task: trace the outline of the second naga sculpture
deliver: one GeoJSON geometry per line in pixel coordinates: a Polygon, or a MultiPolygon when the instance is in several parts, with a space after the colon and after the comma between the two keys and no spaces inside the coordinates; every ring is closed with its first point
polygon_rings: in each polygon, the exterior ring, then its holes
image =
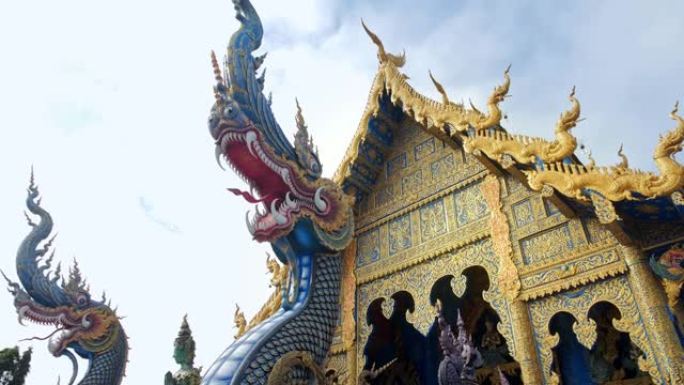
{"type": "Polygon", "coordinates": [[[223,158],[249,186],[249,191],[229,190],[257,206],[255,216],[246,215],[247,227],[255,240],[270,243],[278,259],[289,267],[289,279],[282,287],[282,303],[280,309],[269,318],[249,330],[226,349],[208,370],[203,379],[204,385],[307,383],[315,377],[319,382],[323,377],[321,367],[330,347],[338,315],[341,265],[341,252],[352,239],[354,227],[351,198],[344,194],[336,183],[321,177],[321,165],[299,108],[296,119],[297,132],[292,146],[273,116],[269,100],[263,95],[264,75],[256,76],[265,56],[254,57],[252,53],[259,48],[263,34],[261,22],[249,0],[234,0],[236,15],[242,26],[231,38],[222,70],[212,53],[216,84],[214,89],[216,100],[209,117],[209,129],[216,145],[217,161],[223,158]]]}
{"type": "Polygon", "coordinates": [[[68,279],[62,278],[59,265],[52,273],[50,270],[55,251],[50,252],[54,238],[51,234],[53,230],[53,221],[50,215],[40,204],[39,192],[32,175],[26,202],[27,210],[26,217],[31,229],[17,251],[16,268],[20,283],[13,282],[2,273],[9,285],[9,291],[14,297],[14,303],[20,324],[25,320],[44,325],[54,325],[56,329],[47,337],[33,339],[44,340],[49,338],[48,350],[56,357],[65,356],[72,361],[73,373],[68,384],[73,385],[78,373],[78,366],[75,354],[89,361],[88,369],[78,385],[120,385],[125,374],[128,351],[128,341],[119,318],[107,302],[103,294],[101,301],[93,299],[76,263],[70,270],[68,279]],[[35,222],[30,215],[38,217],[39,221],[35,222]]]}

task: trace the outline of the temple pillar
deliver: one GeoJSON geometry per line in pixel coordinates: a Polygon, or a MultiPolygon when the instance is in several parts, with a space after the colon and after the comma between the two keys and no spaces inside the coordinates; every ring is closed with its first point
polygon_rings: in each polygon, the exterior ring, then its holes
{"type": "Polygon", "coordinates": [[[654,352],[658,370],[663,377],[667,384],[684,384],[684,350],[681,345],[667,310],[668,303],[663,289],[654,276],[645,258],[639,250],[631,246],[622,246],[624,257],[629,269],[628,280],[645,328],[654,352]]]}
{"type": "Polygon", "coordinates": [[[534,338],[532,333],[532,329],[526,305],[525,303],[519,300],[510,301],[511,322],[513,327],[514,348],[511,352],[520,366],[522,378],[525,384],[543,384],[543,379],[536,353],[534,338]]]}

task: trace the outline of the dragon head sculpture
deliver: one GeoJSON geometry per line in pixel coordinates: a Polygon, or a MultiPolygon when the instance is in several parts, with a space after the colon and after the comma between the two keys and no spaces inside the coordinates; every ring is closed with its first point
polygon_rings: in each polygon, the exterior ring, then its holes
{"type": "Polygon", "coordinates": [[[222,156],[231,167],[250,187],[249,193],[232,188],[230,191],[257,205],[256,214],[252,217],[247,216],[247,226],[254,239],[261,242],[270,242],[291,232],[296,223],[304,217],[326,232],[335,232],[347,225],[351,215],[351,199],[332,181],[321,177],[322,168],[302,114],[302,110],[297,101],[296,128],[294,147],[286,138],[274,117],[270,107],[271,101],[263,95],[264,73],[257,78],[257,72],[266,55],[255,57],[250,54],[260,46],[263,30],[258,16],[249,1],[234,0],[238,20],[242,23],[241,29],[234,34],[229,45],[223,72],[212,52],[212,61],[216,83],[214,90],[216,101],[212,108],[209,120],[209,130],[216,144],[217,162],[222,156]]]}
{"type": "Polygon", "coordinates": [[[53,222],[49,213],[40,206],[39,193],[32,176],[26,204],[29,211],[41,220],[36,223],[26,214],[27,222],[33,228],[21,244],[17,253],[16,266],[20,284],[12,281],[2,273],[9,286],[8,290],[13,295],[19,323],[23,325],[26,320],[38,324],[55,326],[55,330],[46,337],[35,337],[30,339],[49,340],[48,349],[55,357],[66,356],[72,361],[74,371],[70,384],[75,380],[78,370],[77,362],[71,350],[83,358],[91,361],[89,371],[80,384],[89,384],[90,378],[98,384],[120,384],[125,369],[127,353],[127,339],[120,323],[120,319],[107,303],[104,293],[101,301],[94,300],[76,262],[70,269],[68,279],[61,277],[59,264],[50,277],[54,251],[47,256],[55,236],[51,237],[53,222]]]}
{"type": "MultiPolygon", "coordinates": [[[[341,252],[350,243],[354,233],[353,201],[335,182],[321,177],[322,168],[298,102],[295,119],[296,127],[293,143],[288,140],[273,115],[270,98],[263,96],[265,73],[257,74],[266,56],[254,56],[253,52],[260,47],[264,30],[259,17],[249,0],[232,0],[240,27],[232,36],[221,68],[215,55],[211,55],[215,81],[214,92],[215,102],[211,109],[208,123],[219,165],[224,161],[248,184],[248,191],[228,189],[257,206],[254,216],[247,213],[247,228],[255,240],[270,243],[279,261],[286,265],[272,284],[280,287],[280,300],[272,302],[279,304],[263,322],[252,325],[221,354],[204,376],[203,385],[218,385],[252,383],[282,384],[287,379],[305,380],[310,373],[300,370],[302,365],[319,376],[337,324],[342,259],[341,252]]],[[[271,264],[274,275],[277,269],[271,264]]]]}

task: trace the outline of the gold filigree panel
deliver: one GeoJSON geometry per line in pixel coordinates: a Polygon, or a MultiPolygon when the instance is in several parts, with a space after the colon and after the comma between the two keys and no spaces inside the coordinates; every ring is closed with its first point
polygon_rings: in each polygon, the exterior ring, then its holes
{"type": "Polygon", "coordinates": [[[433,179],[440,179],[442,175],[446,174],[455,167],[458,156],[452,153],[432,162],[430,167],[431,173],[433,179]]]}
{"type": "Polygon", "coordinates": [[[370,199],[364,199],[365,204],[356,219],[357,225],[361,228],[366,227],[390,213],[396,212],[413,203],[429,197],[435,193],[457,184],[485,170],[484,166],[470,155],[465,156],[462,149],[453,149],[426,132],[416,122],[407,121],[398,127],[393,148],[384,167],[386,178],[380,178],[371,193],[370,199]]]}
{"type": "Polygon", "coordinates": [[[538,263],[550,259],[559,257],[566,253],[571,252],[576,246],[571,234],[569,226],[566,223],[559,226],[534,235],[521,240],[520,245],[524,263],[528,265],[538,263]]]}
{"type": "Polygon", "coordinates": [[[409,214],[405,215],[395,219],[389,223],[388,227],[389,251],[390,256],[409,248],[412,246],[411,226],[411,222],[409,214]]]}
{"type": "Polygon", "coordinates": [[[459,228],[455,226],[454,206],[452,201],[451,190],[447,189],[433,195],[430,199],[415,203],[404,211],[386,216],[371,226],[360,229],[357,236],[358,254],[357,273],[361,280],[367,280],[371,277],[383,276],[397,270],[428,259],[452,249],[471,243],[489,235],[488,216],[484,217],[459,228]]]}
{"type": "Polygon", "coordinates": [[[395,156],[387,161],[386,170],[386,175],[388,178],[400,170],[405,169],[408,165],[407,156],[405,152],[395,156]]]}
{"type": "Polygon", "coordinates": [[[362,234],[357,237],[357,247],[356,266],[362,266],[374,262],[380,259],[380,239],[379,228],[374,228],[362,234]]]}
{"type": "Polygon", "coordinates": [[[416,193],[420,190],[423,180],[423,174],[421,169],[419,169],[414,171],[410,174],[402,178],[402,190],[404,194],[408,195],[412,195],[416,193]]]}
{"type": "Polygon", "coordinates": [[[545,211],[547,216],[552,216],[560,213],[560,211],[552,202],[547,199],[543,199],[545,211]]]}
{"type": "Polygon", "coordinates": [[[594,218],[583,218],[583,222],[589,243],[604,243],[608,241],[612,241],[617,243],[614,236],[610,232],[604,225],[600,224],[598,220],[594,218]]]}
{"type": "MultiPolygon", "coordinates": [[[[387,185],[379,187],[375,195],[375,206],[380,207],[391,201],[395,195],[395,186],[392,184],[387,184],[387,185]]],[[[400,187],[398,190],[400,191],[400,187]]]]}
{"type": "Polygon", "coordinates": [[[414,151],[414,156],[416,161],[419,161],[424,158],[434,153],[436,148],[435,144],[436,138],[432,137],[415,146],[414,151]]]}
{"type": "Polygon", "coordinates": [[[427,241],[432,239],[447,232],[448,228],[447,219],[447,214],[444,199],[439,199],[428,204],[420,208],[420,219],[421,237],[422,241],[427,241]]]}
{"type": "Polygon", "coordinates": [[[489,208],[483,195],[480,186],[479,181],[461,190],[456,191],[452,196],[454,202],[456,225],[460,227],[485,217],[489,212],[489,208]]]}
{"type": "Polygon", "coordinates": [[[527,300],[537,298],[563,290],[568,289],[626,272],[627,268],[617,247],[604,245],[603,249],[589,249],[587,253],[580,254],[565,262],[554,265],[550,267],[523,275],[521,281],[523,288],[522,299],[527,300]]]}
{"type": "Polygon", "coordinates": [[[509,193],[510,194],[517,193],[515,192],[526,190],[526,189],[522,182],[517,179],[513,177],[508,177],[504,180],[506,180],[506,186],[509,193]]]}
{"type": "Polygon", "coordinates": [[[555,314],[564,311],[573,315],[578,322],[574,332],[578,333],[578,340],[586,345],[594,341],[596,332],[589,327],[588,311],[595,304],[602,301],[608,302],[616,306],[621,314],[621,319],[613,321],[615,328],[620,331],[628,333],[633,343],[638,346],[645,355],[639,359],[639,367],[650,374],[656,383],[662,383],[661,375],[656,367],[653,348],[647,337],[644,324],[626,276],[618,277],[590,284],[576,290],[565,292],[528,302],[530,317],[535,334],[538,356],[542,366],[542,372],[546,383],[552,383],[552,348],[557,344],[559,339],[558,335],[551,335],[549,331],[549,322],[555,314]]]}
{"type": "MultiPolygon", "coordinates": [[[[414,246],[392,255],[388,255],[387,246],[381,247],[381,258],[379,262],[370,264],[357,268],[356,272],[359,282],[363,283],[386,276],[418,264],[434,259],[445,253],[476,242],[490,235],[488,218],[484,218],[469,225],[465,229],[455,229],[450,226],[449,231],[430,240],[420,243],[416,242],[414,246]]],[[[379,228],[381,237],[386,236],[387,224],[379,228]]],[[[420,226],[417,222],[414,226],[420,226]]],[[[419,217],[414,219],[418,221],[419,217]]]]}
{"type": "Polygon", "coordinates": [[[528,198],[516,203],[512,205],[512,209],[513,215],[515,219],[515,223],[517,227],[522,227],[535,221],[535,217],[530,199],[528,198]]]}

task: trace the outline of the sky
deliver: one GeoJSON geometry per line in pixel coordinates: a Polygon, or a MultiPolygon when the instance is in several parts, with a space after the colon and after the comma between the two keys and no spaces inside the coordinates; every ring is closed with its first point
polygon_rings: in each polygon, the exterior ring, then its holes
{"type": "MultiPolygon", "coordinates": [[[[245,187],[236,176],[217,167],[206,122],[213,100],[210,49],[221,55],[237,24],[228,0],[180,1],[33,0],[0,2],[0,268],[15,278],[14,260],[17,247],[29,230],[22,213],[31,164],[46,207],[55,219],[57,258],[67,265],[75,257],[97,297],[103,289],[117,306],[132,347],[125,385],[162,383],[165,371],[178,369],[172,360],[173,345],[183,314],[187,314],[198,348],[196,363],[207,368],[234,337],[233,314],[237,302],[250,318],[270,294],[265,263],[268,246],[252,242],[243,221],[249,204],[225,192],[227,187],[245,187]]],[[[428,69],[442,82],[453,101],[472,99],[481,109],[493,87],[501,82],[504,69],[511,63],[511,96],[501,105],[507,116],[502,125],[514,133],[550,137],[559,114],[569,106],[567,95],[575,84],[584,119],[573,131],[601,165],[615,164],[621,142],[633,168],[653,169],[651,155],[659,134],[674,126],[667,116],[676,100],[684,98],[683,1],[517,1],[301,0],[296,2],[253,0],[266,29],[261,52],[267,52],[266,92],[273,91],[273,111],[289,137],[294,134],[295,97],[299,97],[309,129],[319,147],[325,175],[331,176],[342,158],[361,117],[377,65],[374,47],[359,25],[361,17],[383,39],[388,52],[407,51],[405,71],[418,91],[439,99],[428,77],[428,69]]],[[[9,293],[0,292],[0,347],[33,345],[34,357],[27,384],[47,384],[70,377],[69,360],[48,355],[46,343],[18,341],[52,331],[39,325],[19,326],[9,293]]]]}

